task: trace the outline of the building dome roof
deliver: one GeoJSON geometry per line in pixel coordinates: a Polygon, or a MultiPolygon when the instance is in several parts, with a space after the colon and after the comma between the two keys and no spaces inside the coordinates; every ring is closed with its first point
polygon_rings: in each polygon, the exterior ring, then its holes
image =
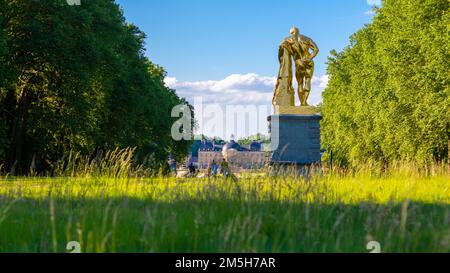
{"type": "Polygon", "coordinates": [[[240,145],[233,140],[231,140],[231,141],[223,146],[222,151],[231,150],[229,149],[234,149],[238,151],[242,151],[243,149],[240,145]]]}

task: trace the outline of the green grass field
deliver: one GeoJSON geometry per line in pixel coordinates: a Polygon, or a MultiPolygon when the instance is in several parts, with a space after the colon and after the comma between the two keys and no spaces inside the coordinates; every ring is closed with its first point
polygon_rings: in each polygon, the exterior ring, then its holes
{"type": "Polygon", "coordinates": [[[108,178],[101,176],[75,178],[3,178],[0,183],[0,252],[67,252],[66,245],[69,241],[80,241],[82,252],[361,252],[370,252],[366,248],[368,241],[379,241],[382,252],[450,252],[450,176],[444,168],[424,175],[410,170],[399,170],[383,175],[365,172],[343,175],[322,174],[307,181],[290,177],[270,177],[262,175],[244,176],[237,182],[223,180],[160,178],[108,178]]]}

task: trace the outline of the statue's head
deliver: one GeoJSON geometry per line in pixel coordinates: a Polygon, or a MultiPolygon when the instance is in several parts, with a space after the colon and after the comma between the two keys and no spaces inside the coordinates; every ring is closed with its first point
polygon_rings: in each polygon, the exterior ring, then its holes
{"type": "Polygon", "coordinates": [[[298,28],[296,27],[292,27],[290,31],[290,33],[292,36],[296,36],[300,34],[300,32],[298,28]]]}

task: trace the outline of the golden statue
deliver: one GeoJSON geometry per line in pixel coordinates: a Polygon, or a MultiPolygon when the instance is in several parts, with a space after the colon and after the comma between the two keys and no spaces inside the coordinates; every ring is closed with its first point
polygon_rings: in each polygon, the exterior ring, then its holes
{"type": "MultiPolygon", "coordinates": [[[[305,112],[305,109],[295,111],[295,93],[292,82],[293,81],[292,60],[295,62],[295,74],[298,84],[298,94],[302,108],[308,106],[307,101],[311,91],[311,83],[314,71],[314,64],[313,60],[319,52],[318,47],[311,38],[300,34],[299,28],[293,27],[290,31],[291,36],[285,39],[281,44],[279,50],[279,55],[280,67],[273,100],[273,104],[280,113],[283,112],[282,107],[285,112],[305,112]]],[[[310,113],[315,111],[310,107],[310,113]]]]}

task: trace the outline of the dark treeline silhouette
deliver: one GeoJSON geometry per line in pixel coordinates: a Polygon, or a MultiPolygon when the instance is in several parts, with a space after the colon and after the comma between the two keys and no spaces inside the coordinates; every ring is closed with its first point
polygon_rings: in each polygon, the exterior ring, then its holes
{"type": "Polygon", "coordinates": [[[164,162],[169,154],[180,159],[187,153],[190,143],[185,141],[177,142],[172,140],[170,132],[174,119],[170,118],[172,106],[188,103],[164,85],[165,71],[144,57],[144,44],[145,34],[134,25],[126,23],[120,7],[112,0],[83,1],[79,6],[69,6],[65,0],[0,0],[0,161],[3,171],[19,174],[27,173],[31,168],[37,171],[45,171],[72,150],[88,155],[117,148],[136,147],[136,161],[153,162],[151,168],[164,162]]]}

